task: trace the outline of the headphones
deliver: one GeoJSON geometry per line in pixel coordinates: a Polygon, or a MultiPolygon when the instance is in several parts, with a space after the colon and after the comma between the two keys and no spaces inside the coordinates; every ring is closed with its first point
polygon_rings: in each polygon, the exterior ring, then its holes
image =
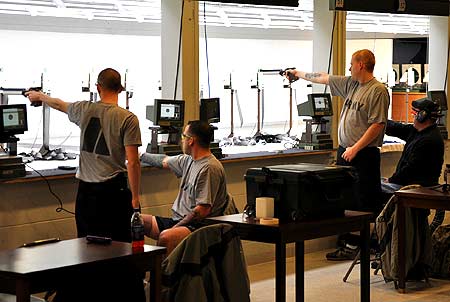
{"type": "Polygon", "coordinates": [[[419,123],[423,123],[424,122],[428,119],[437,119],[442,116],[439,112],[431,111],[423,109],[416,113],[415,118],[419,123]]]}
{"type": "Polygon", "coordinates": [[[430,113],[426,110],[421,110],[416,113],[415,118],[419,123],[423,123],[424,122],[429,118],[430,118],[430,113]]]}

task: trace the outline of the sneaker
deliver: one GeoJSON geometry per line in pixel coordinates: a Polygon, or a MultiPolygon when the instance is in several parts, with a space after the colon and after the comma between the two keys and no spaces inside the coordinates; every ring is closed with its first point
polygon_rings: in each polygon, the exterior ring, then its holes
{"type": "Polygon", "coordinates": [[[336,250],[336,251],[328,253],[326,255],[327,260],[333,261],[352,260],[357,256],[358,250],[347,247],[341,247],[336,250]]]}

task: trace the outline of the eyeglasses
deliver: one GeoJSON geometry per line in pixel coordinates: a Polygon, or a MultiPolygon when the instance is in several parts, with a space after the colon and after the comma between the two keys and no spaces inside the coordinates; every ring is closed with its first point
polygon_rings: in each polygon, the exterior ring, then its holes
{"type": "Polygon", "coordinates": [[[182,140],[183,139],[192,138],[193,136],[183,133],[181,135],[182,140]]]}

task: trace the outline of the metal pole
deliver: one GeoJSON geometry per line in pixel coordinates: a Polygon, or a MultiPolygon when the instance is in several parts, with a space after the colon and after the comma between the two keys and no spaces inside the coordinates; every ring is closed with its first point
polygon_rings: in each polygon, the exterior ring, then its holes
{"type": "Polygon", "coordinates": [[[293,91],[291,83],[289,83],[289,93],[290,91],[289,106],[290,117],[289,124],[289,130],[287,131],[288,137],[290,134],[290,132],[292,128],[293,124],[293,114],[292,105],[293,95],[293,91]]]}
{"type": "Polygon", "coordinates": [[[261,114],[261,90],[258,84],[257,93],[257,131],[255,135],[256,135],[260,134],[260,130],[261,114]]]}
{"type": "Polygon", "coordinates": [[[50,150],[49,147],[49,141],[50,115],[50,107],[45,103],[43,103],[43,143],[39,151],[43,156],[50,150]]]}
{"type": "Polygon", "coordinates": [[[234,91],[231,87],[231,102],[230,106],[231,110],[231,126],[230,124],[231,131],[228,137],[230,138],[234,137],[234,91]]]}
{"type": "Polygon", "coordinates": [[[405,102],[405,122],[408,123],[408,99],[409,87],[408,85],[406,89],[405,102]]]}

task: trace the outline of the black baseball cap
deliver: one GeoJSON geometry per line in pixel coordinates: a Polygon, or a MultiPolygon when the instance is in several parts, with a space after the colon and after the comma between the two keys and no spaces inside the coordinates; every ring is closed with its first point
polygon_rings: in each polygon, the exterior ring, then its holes
{"type": "Polygon", "coordinates": [[[439,112],[439,105],[427,98],[422,98],[412,102],[412,107],[417,111],[424,110],[431,114],[431,113],[435,113],[438,114],[439,112]]]}

